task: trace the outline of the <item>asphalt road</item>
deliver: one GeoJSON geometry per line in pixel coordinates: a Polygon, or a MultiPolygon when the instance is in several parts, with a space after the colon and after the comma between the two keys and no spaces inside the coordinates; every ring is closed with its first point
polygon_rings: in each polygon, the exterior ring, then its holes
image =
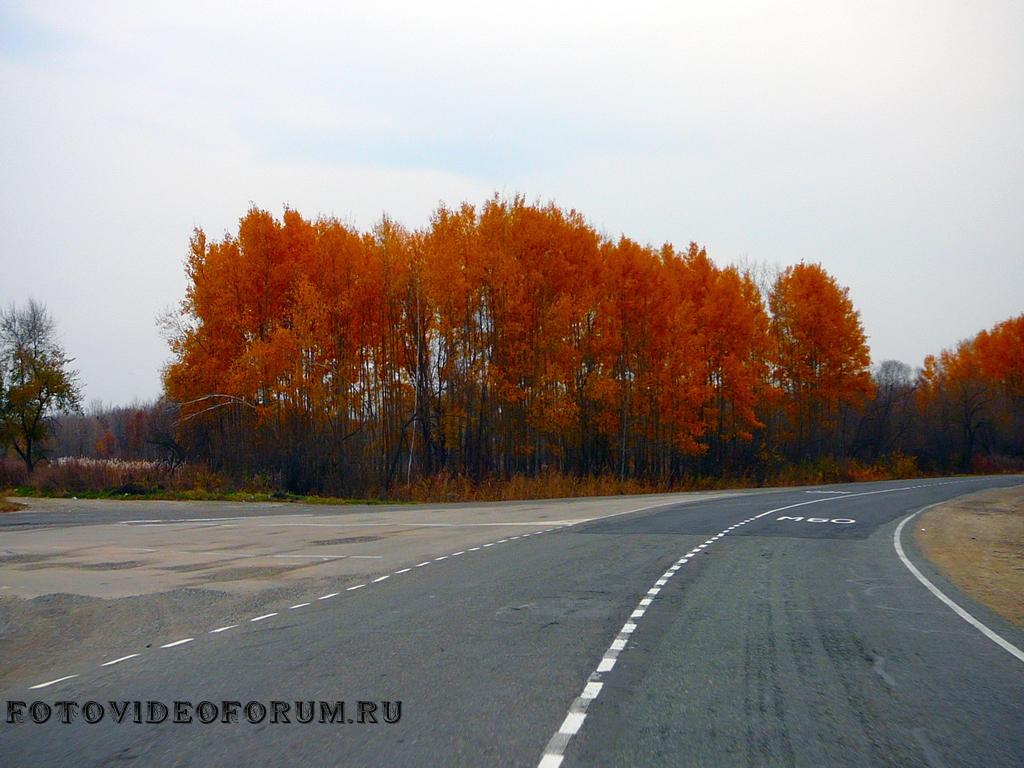
{"type": "MultiPolygon", "coordinates": [[[[900,519],[924,506],[983,488],[1022,483],[1020,477],[891,482],[755,493],[657,508],[571,526],[545,528],[397,569],[386,581],[338,582],[335,595],[315,595],[219,633],[199,626],[190,642],[166,648],[123,648],[124,655],[141,654],[113,665],[68,668],[58,656],[40,683],[71,674],[78,676],[43,688],[15,687],[0,692],[0,702],[101,701],[106,715],[98,722],[0,723],[0,766],[210,765],[476,766],[511,765],[622,766],[1024,766],[1024,665],[933,596],[896,556],[892,534],[900,519]],[[109,701],[290,702],[290,723],[225,723],[157,724],[114,723],[109,701]],[[295,723],[296,700],[346,701],[345,723],[295,723]],[[357,723],[357,700],[376,701],[402,701],[397,723],[357,723]]],[[[970,613],[1019,649],[1024,635],[958,592],[921,560],[907,530],[902,543],[922,572],[970,613]]]]}

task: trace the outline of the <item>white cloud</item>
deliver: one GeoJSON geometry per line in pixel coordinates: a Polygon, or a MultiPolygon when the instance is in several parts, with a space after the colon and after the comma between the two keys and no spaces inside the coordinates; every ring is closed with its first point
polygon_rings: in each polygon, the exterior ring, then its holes
{"type": "Polygon", "coordinates": [[[718,259],[820,260],[852,288],[878,357],[900,357],[916,365],[924,354],[1020,310],[1023,225],[1017,213],[1024,190],[1024,155],[1018,138],[1024,119],[1024,46],[1019,37],[1024,7],[1018,4],[748,3],[460,3],[293,4],[264,9],[249,3],[54,3],[9,9],[0,38],[0,168],[2,302],[37,296],[53,309],[89,386],[89,395],[117,401],[156,395],[163,350],[152,316],[183,293],[182,258],[194,224],[216,234],[232,227],[250,201],[276,211],[286,202],[308,215],[330,212],[366,227],[385,210],[409,225],[422,225],[438,201],[481,200],[497,189],[575,206],[606,230],[648,241],[707,242],[718,259]]]}

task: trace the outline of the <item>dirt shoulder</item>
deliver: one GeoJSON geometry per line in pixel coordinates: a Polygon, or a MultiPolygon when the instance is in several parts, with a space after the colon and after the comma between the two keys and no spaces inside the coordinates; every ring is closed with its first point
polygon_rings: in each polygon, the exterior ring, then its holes
{"type": "Polygon", "coordinates": [[[917,520],[914,529],[915,540],[922,553],[933,563],[960,589],[1018,626],[1024,627],[1024,485],[1013,488],[995,489],[948,502],[930,510],[917,520]]]}

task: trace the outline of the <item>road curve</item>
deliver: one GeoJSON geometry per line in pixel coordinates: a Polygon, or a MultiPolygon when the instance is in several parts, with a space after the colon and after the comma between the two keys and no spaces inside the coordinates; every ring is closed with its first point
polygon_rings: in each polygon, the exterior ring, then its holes
{"type": "MultiPolygon", "coordinates": [[[[441,556],[426,566],[410,562],[364,586],[342,582],[331,592],[260,614],[218,633],[215,626],[135,652],[105,667],[64,669],[55,657],[51,680],[76,675],[43,688],[8,688],[2,702],[100,701],[107,709],[103,722],[0,723],[0,765],[254,765],[877,766],[1019,766],[1024,764],[1024,664],[937,599],[898,558],[892,536],[900,520],[929,504],[989,487],[1020,484],[1019,476],[890,482],[754,493],[655,508],[563,528],[543,528],[441,556]],[[108,701],[346,701],[346,719],[356,719],[356,700],[402,702],[397,723],[295,723],[247,723],[176,724],[114,723],[108,701]]],[[[909,532],[901,539],[907,555],[932,583],[1014,647],[1024,647],[1024,634],[959,593],[915,553],[909,532]]]]}

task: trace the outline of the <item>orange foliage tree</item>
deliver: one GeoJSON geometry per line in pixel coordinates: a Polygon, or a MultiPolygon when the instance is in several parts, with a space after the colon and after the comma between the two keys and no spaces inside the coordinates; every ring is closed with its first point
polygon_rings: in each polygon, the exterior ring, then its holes
{"type": "Polygon", "coordinates": [[[192,236],[186,267],[188,286],[164,379],[167,397],[180,404],[180,438],[217,470],[242,475],[260,474],[293,490],[365,494],[441,472],[477,479],[554,472],[641,478],[668,484],[687,476],[748,471],[758,452],[780,446],[803,458],[841,449],[844,416],[870,393],[864,334],[846,291],[818,265],[800,265],[784,272],[770,293],[768,311],[752,275],[733,267],[719,268],[696,243],[681,251],[604,237],[578,212],[495,196],[480,206],[439,207],[425,228],[410,232],[386,217],[366,233],[331,218],[308,220],[289,208],[280,220],[254,207],[241,220],[236,233],[211,241],[201,229],[192,236]]]}

